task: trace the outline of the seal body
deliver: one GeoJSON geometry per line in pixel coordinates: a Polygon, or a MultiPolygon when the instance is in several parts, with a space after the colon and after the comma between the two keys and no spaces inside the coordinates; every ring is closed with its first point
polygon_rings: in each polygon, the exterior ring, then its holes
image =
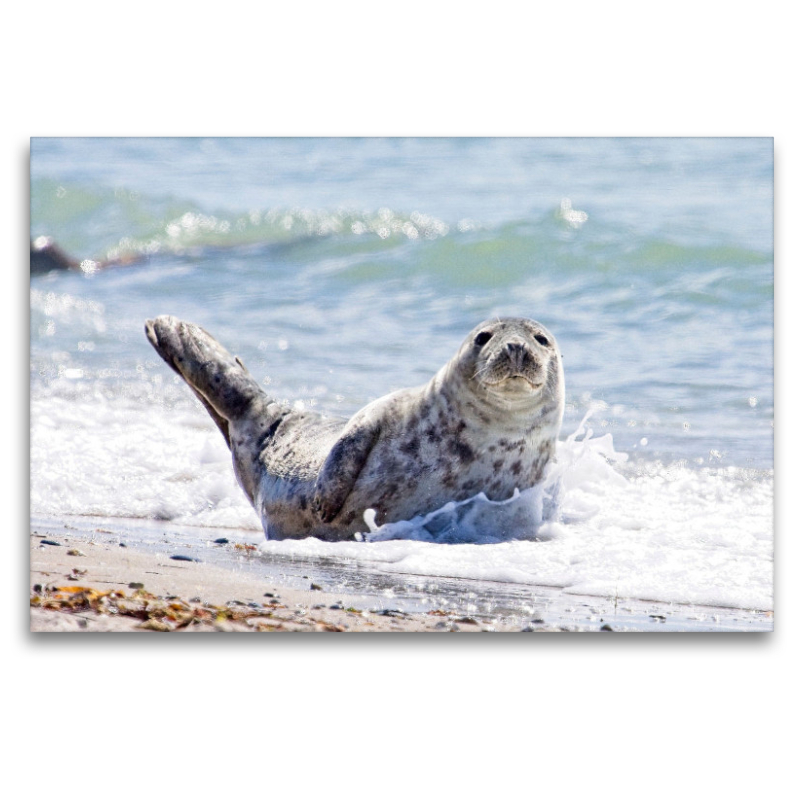
{"type": "Polygon", "coordinates": [[[167,315],[145,322],[146,335],[159,354],[185,380],[217,424],[231,449],[235,473],[240,485],[260,515],[268,538],[317,537],[330,540],[348,539],[365,528],[363,512],[374,508],[378,524],[413,518],[483,491],[490,500],[503,500],[539,482],[548,461],[553,458],[564,409],[564,378],[556,340],[540,323],[520,318],[500,318],[482,323],[469,334],[454,357],[424,386],[396,391],[369,404],[348,420],[286,409],[267,396],[241,363],[201,328],[167,315]]]}

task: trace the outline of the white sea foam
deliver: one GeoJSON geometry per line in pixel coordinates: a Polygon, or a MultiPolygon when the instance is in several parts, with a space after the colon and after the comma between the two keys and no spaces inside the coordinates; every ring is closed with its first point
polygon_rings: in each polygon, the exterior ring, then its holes
{"type": "Polygon", "coordinates": [[[210,420],[206,423],[197,410],[188,406],[147,408],[141,400],[109,399],[100,394],[83,400],[54,395],[31,399],[31,513],[53,516],[66,514],[159,519],[201,526],[260,528],[259,521],[237,485],[231,468],[230,453],[210,420]]]}
{"type": "Polygon", "coordinates": [[[380,565],[381,569],[397,573],[499,581],[563,588],[567,593],[766,610],[772,609],[772,476],[733,468],[696,470],[683,465],[642,465],[620,472],[617,466],[628,458],[614,451],[610,434],[596,439],[582,423],[577,432],[559,445],[558,458],[542,486],[529,489],[502,503],[491,503],[482,495],[413,520],[376,527],[368,514],[366,544],[331,544],[309,539],[298,542],[266,542],[264,552],[290,552],[307,557],[335,555],[380,565]],[[541,515],[553,496],[559,496],[558,505],[541,515]],[[445,519],[438,537],[435,523],[445,519]],[[450,525],[458,516],[458,534],[450,525]]]}
{"type": "MultiPolygon", "coordinates": [[[[596,438],[584,423],[558,447],[557,462],[551,466],[542,485],[520,492],[505,502],[491,502],[483,494],[412,520],[377,526],[367,513],[361,542],[326,543],[314,539],[262,543],[264,554],[341,557],[390,572],[499,581],[558,587],[577,594],[760,609],[772,609],[772,475],[732,467],[716,469],[652,462],[626,463],[627,455],[615,451],[610,434],[596,438]]],[[[33,514],[59,517],[65,514],[161,519],[180,525],[260,529],[259,520],[235,482],[225,442],[201,410],[188,402],[147,407],[140,399],[109,398],[101,394],[80,401],[55,392],[31,400],[31,510],[33,514]]]]}

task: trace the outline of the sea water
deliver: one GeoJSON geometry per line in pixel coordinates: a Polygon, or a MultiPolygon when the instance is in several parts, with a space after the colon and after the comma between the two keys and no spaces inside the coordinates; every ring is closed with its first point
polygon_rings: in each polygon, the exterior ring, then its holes
{"type": "Polygon", "coordinates": [[[401,575],[476,579],[559,588],[575,594],[770,610],[773,596],[773,152],[771,139],[33,139],[31,145],[31,238],[51,237],[85,268],[32,276],[30,292],[31,516],[40,520],[118,517],[216,535],[239,528],[269,557],[335,558],[401,575]],[[259,520],[235,482],[226,445],[206,412],[151,348],[143,333],[144,318],[169,313],[201,324],[241,358],[269,394],[287,406],[347,417],[381,394],[427,381],[480,320],[502,314],[537,318],[557,336],[563,356],[567,403],[558,456],[544,484],[496,504],[481,496],[436,510],[424,518],[378,527],[367,512],[363,532],[354,542],[264,541],[259,520]],[[109,260],[128,264],[97,268],[109,260]]]}

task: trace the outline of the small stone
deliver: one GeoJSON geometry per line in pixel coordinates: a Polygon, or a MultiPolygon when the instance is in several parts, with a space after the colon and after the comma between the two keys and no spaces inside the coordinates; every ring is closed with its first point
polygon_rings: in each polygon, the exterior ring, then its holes
{"type": "Polygon", "coordinates": [[[85,553],[84,553],[78,549],[74,548],[71,549],[67,551],[67,555],[72,556],[77,556],[81,557],[85,556],[85,553]]]}
{"type": "Polygon", "coordinates": [[[61,543],[48,539],[42,539],[41,541],[40,539],[40,544],[44,545],[57,546],[62,546],[61,543]]]}
{"type": "Polygon", "coordinates": [[[184,555],[173,555],[169,558],[177,561],[194,562],[198,562],[200,560],[195,558],[184,555]]]}
{"type": "Polygon", "coordinates": [[[318,584],[314,583],[313,582],[309,588],[313,591],[322,591],[322,587],[318,584]]]}
{"type": "Polygon", "coordinates": [[[218,544],[220,545],[229,543],[228,539],[224,537],[221,537],[214,540],[213,541],[214,544],[218,544]]]}
{"type": "Polygon", "coordinates": [[[144,588],[144,584],[140,582],[130,582],[127,587],[136,590],[142,589],[144,588]]]}
{"type": "Polygon", "coordinates": [[[613,628],[608,624],[604,624],[600,629],[600,631],[604,631],[613,632],[613,628]]]}
{"type": "Polygon", "coordinates": [[[137,626],[138,629],[162,632],[168,632],[172,630],[171,626],[167,623],[157,619],[149,619],[137,626]]]}

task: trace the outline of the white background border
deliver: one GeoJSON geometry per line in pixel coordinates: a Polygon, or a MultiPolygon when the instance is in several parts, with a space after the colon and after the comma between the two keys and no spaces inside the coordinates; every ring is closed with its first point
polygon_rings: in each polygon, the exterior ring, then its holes
{"type": "Polygon", "coordinates": [[[554,4],[435,2],[172,3],[143,1],[133,4],[87,2],[18,4],[4,22],[3,219],[7,222],[3,326],[6,342],[6,430],[11,432],[4,483],[9,488],[3,644],[7,784],[18,792],[217,797],[253,791],[280,797],[434,795],[507,797],[519,791],[570,798],[589,791],[621,798],[786,796],[796,752],[797,681],[797,515],[792,506],[797,419],[793,404],[797,333],[797,217],[798,143],[796,22],[788,4],[573,2],[554,4]],[[776,136],[776,633],[769,635],[699,635],[471,637],[170,637],[34,637],[26,633],[28,446],[28,163],[30,135],[697,135],[776,136]]]}

